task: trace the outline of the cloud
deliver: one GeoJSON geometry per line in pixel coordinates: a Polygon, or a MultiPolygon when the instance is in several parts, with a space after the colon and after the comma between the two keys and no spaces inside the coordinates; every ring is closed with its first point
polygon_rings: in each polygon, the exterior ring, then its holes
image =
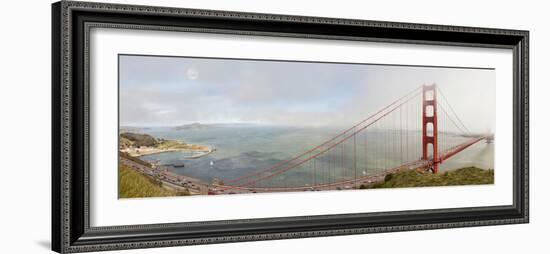
{"type": "Polygon", "coordinates": [[[332,124],[349,125],[362,119],[423,83],[436,82],[468,126],[476,130],[494,130],[495,110],[495,78],[493,70],[364,65],[263,61],[166,57],[120,56],[120,119],[122,125],[173,125],[195,122],[213,123],[218,122],[249,122],[270,124],[323,126],[332,124]]]}
{"type": "Polygon", "coordinates": [[[188,78],[191,80],[195,80],[199,78],[199,71],[197,69],[190,67],[192,68],[188,68],[186,73],[188,78]]]}

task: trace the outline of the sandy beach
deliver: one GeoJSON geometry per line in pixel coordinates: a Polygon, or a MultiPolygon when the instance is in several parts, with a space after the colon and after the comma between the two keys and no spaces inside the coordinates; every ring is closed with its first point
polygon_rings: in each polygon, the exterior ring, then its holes
{"type": "Polygon", "coordinates": [[[127,153],[131,156],[136,157],[147,155],[162,153],[169,152],[196,152],[200,154],[192,156],[194,158],[202,157],[211,153],[216,149],[204,146],[194,146],[189,148],[166,148],[148,147],[132,148],[134,147],[122,149],[119,151],[127,153]]]}

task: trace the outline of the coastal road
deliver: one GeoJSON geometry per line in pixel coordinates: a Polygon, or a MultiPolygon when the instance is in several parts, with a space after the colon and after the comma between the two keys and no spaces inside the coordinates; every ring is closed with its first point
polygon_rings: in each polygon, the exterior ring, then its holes
{"type": "Polygon", "coordinates": [[[159,168],[153,168],[119,156],[120,162],[129,167],[153,178],[161,181],[166,188],[174,189],[177,191],[183,191],[187,190],[193,195],[207,195],[210,185],[201,181],[197,179],[186,176],[181,175],[171,172],[167,169],[159,168]]]}

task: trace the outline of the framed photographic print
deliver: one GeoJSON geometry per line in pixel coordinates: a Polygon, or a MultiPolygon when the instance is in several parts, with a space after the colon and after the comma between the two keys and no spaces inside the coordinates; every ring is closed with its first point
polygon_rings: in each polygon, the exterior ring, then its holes
{"type": "Polygon", "coordinates": [[[528,223],[528,31],[218,11],[130,5],[61,1],[52,5],[52,104],[52,249],[62,253],[321,236],[522,223],[528,223]]]}

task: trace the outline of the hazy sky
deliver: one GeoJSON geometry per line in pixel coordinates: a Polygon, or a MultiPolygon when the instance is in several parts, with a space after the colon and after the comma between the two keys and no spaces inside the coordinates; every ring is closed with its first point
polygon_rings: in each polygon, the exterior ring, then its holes
{"type": "Polygon", "coordinates": [[[121,55],[120,60],[120,126],[172,126],[196,122],[205,123],[245,123],[324,126],[333,124],[348,125],[363,119],[415,88],[424,84],[436,83],[445,95],[465,124],[472,131],[493,131],[495,119],[495,70],[371,65],[238,60],[165,57],[131,56],[121,55]]]}

